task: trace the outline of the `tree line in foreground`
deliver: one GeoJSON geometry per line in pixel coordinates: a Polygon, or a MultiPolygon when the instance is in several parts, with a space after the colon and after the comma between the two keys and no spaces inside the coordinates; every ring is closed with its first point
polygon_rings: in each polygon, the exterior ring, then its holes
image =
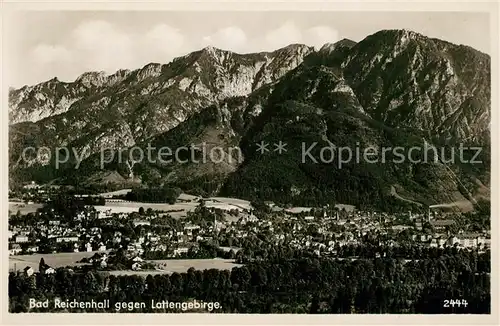
{"type": "MultiPolygon", "coordinates": [[[[58,268],[54,274],[46,275],[35,274],[29,277],[21,273],[9,273],[9,310],[13,312],[38,311],[29,308],[29,298],[41,300],[56,298],[83,301],[108,299],[112,302],[148,302],[152,300],[189,301],[193,299],[220,303],[222,309],[217,312],[232,313],[331,313],[335,314],[370,313],[415,313],[419,314],[450,313],[490,314],[490,255],[459,252],[439,257],[410,261],[393,258],[346,260],[311,258],[280,258],[263,261],[254,261],[231,270],[210,269],[202,271],[191,268],[184,273],[163,274],[144,277],[136,275],[115,276],[90,270],[73,272],[66,268],[58,268]],[[446,307],[445,300],[459,300],[463,304],[446,307]]],[[[147,303],[146,307],[132,312],[174,312],[170,310],[151,310],[147,303]]],[[[115,312],[112,305],[109,311],[95,310],[93,312],[115,312]]],[[[71,312],[85,312],[74,308],[71,312]]],[[[38,310],[45,312],[51,308],[38,310]]]]}

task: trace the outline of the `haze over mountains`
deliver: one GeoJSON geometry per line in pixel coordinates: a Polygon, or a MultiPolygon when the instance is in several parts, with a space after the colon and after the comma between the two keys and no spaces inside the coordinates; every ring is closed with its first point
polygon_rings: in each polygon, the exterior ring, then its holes
{"type": "Polygon", "coordinates": [[[108,76],[100,72],[87,72],[70,84],[54,80],[9,91],[10,176],[12,183],[33,180],[58,183],[115,187],[169,183],[189,192],[223,195],[304,205],[338,202],[349,204],[378,206],[393,203],[395,190],[400,197],[427,204],[468,200],[489,195],[490,151],[490,57],[470,47],[453,44],[404,30],[384,30],[369,36],[358,43],[348,40],[326,45],[318,51],[297,43],[269,53],[238,54],[210,47],[180,57],[167,64],[152,63],[135,71],[122,70],[108,76]],[[425,141],[438,147],[479,146],[483,149],[478,159],[483,163],[381,163],[351,162],[340,168],[334,164],[301,161],[301,143],[318,143],[312,154],[319,157],[319,148],[333,144],[337,146],[368,147],[422,146],[425,141]],[[237,145],[243,153],[244,161],[229,160],[219,163],[202,163],[112,162],[103,171],[99,166],[99,151],[103,148],[122,149],[133,146],[176,147],[202,143],[228,148],[237,145]],[[77,171],[69,164],[56,170],[53,162],[26,163],[18,160],[23,149],[28,146],[67,147],[89,155],[77,171]],[[256,143],[263,141],[272,144],[280,141],[287,142],[287,153],[256,153],[256,143]]]}

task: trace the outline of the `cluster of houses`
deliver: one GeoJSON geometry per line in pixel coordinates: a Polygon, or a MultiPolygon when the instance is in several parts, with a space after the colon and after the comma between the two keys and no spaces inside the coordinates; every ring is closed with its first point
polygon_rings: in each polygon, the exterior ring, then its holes
{"type": "Polygon", "coordinates": [[[17,255],[23,252],[22,248],[24,247],[26,253],[35,253],[39,252],[40,246],[40,240],[44,238],[48,239],[53,245],[56,252],[58,245],[70,244],[72,247],[72,251],[76,252],[87,251],[85,252],[98,251],[106,251],[106,246],[101,238],[101,229],[97,227],[87,229],[80,227],[72,229],[66,225],[61,225],[60,220],[52,220],[47,224],[39,221],[36,225],[20,227],[19,226],[9,227],[8,235],[9,239],[9,251],[10,255],[17,255]]]}
{"type": "Polygon", "coordinates": [[[267,218],[258,219],[252,211],[244,210],[238,214],[238,219],[222,221],[214,217],[213,223],[204,223],[196,224],[186,219],[180,219],[178,227],[162,227],[156,224],[154,220],[160,217],[161,213],[148,214],[140,216],[130,214],[137,212],[137,208],[125,207],[117,213],[115,206],[112,211],[106,206],[94,206],[94,211],[84,211],[75,216],[75,222],[87,220],[91,214],[97,214],[100,224],[113,221],[111,217],[126,221],[131,221],[134,228],[139,227],[144,230],[132,238],[116,231],[110,235],[103,235],[101,227],[83,227],[84,223],[77,223],[76,227],[71,228],[57,219],[51,220],[47,223],[39,222],[29,226],[9,226],[9,253],[13,255],[39,252],[39,238],[45,238],[65,247],[72,246],[71,250],[75,252],[81,251],[102,253],[99,264],[106,264],[107,255],[103,253],[112,249],[125,249],[131,256],[138,257],[142,256],[146,250],[168,252],[171,257],[183,255],[199,242],[213,239],[215,235],[219,239],[243,239],[249,236],[265,232],[277,246],[285,243],[293,248],[310,250],[319,254],[323,252],[334,253],[337,246],[358,245],[364,235],[375,235],[380,238],[380,243],[398,246],[398,234],[406,233],[415,244],[430,247],[440,247],[453,246],[463,248],[475,248],[486,249],[490,247],[491,241],[487,232],[450,234],[449,228],[455,222],[451,219],[426,218],[427,222],[436,230],[436,234],[427,234],[422,231],[424,220],[421,215],[406,214],[405,220],[387,213],[358,211],[353,208],[343,209],[324,210],[320,213],[314,212],[310,208],[296,209],[283,209],[271,204],[271,212],[267,218]]]}
{"type": "MultiPolygon", "coordinates": [[[[108,250],[122,248],[132,255],[142,255],[146,249],[150,251],[171,251],[171,257],[179,256],[186,253],[200,241],[209,240],[213,238],[214,231],[226,228],[226,223],[219,221],[204,227],[181,219],[180,227],[173,228],[154,225],[154,220],[160,214],[154,214],[150,216],[141,216],[132,220],[131,223],[134,228],[141,227],[146,231],[132,238],[124,235],[119,230],[111,234],[103,234],[101,226],[83,227],[84,223],[77,223],[75,227],[71,227],[57,219],[51,220],[47,223],[40,221],[30,225],[18,226],[9,225],[9,255],[15,255],[40,252],[41,239],[48,240],[54,248],[50,252],[56,253],[62,250],[66,252],[70,251],[77,252],[104,252],[108,250]]],[[[78,214],[75,218],[76,222],[83,221],[87,219],[90,213],[85,211],[78,214]]],[[[130,221],[131,214],[122,213],[125,215],[113,216],[118,219],[120,223],[130,221]]],[[[112,223],[112,219],[107,219],[98,223],[112,223]]]]}
{"type": "Polygon", "coordinates": [[[272,235],[275,244],[279,245],[285,242],[293,248],[309,250],[318,254],[323,252],[334,253],[337,247],[360,244],[362,237],[368,235],[379,237],[379,245],[399,246],[398,234],[405,232],[407,240],[424,247],[431,247],[443,248],[448,246],[453,247],[485,250],[490,248],[492,242],[488,230],[476,233],[470,233],[459,231],[455,234],[451,233],[449,228],[455,223],[453,219],[437,219],[436,215],[432,220],[427,216],[420,215],[406,214],[404,222],[400,222],[401,216],[397,217],[386,213],[374,212],[365,212],[352,210],[342,215],[337,212],[329,215],[324,213],[319,216],[288,212],[279,218],[262,220],[252,220],[251,227],[241,227],[244,223],[239,222],[240,227],[235,229],[234,224],[229,225],[223,230],[228,237],[244,237],[248,232],[253,233],[265,232],[272,235]],[[420,224],[422,219],[427,220],[434,229],[436,233],[428,234],[423,232],[420,224]],[[314,237],[310,232],[314,230],[314,237]]]}
{"type": "Polygon", "coordinates": [[[421,235],[419,238],[417,235],[413,235],[413,239],[417,241],[419,240],[424,243],[426,243],[429,247],[440,248],[449,247],[468,248],[491,249],[491,239],[484,234],[478,233],[461,233],[457,235],[452,235],[444,234],[438,233],[440,234],[426,235],[421,235]]]}

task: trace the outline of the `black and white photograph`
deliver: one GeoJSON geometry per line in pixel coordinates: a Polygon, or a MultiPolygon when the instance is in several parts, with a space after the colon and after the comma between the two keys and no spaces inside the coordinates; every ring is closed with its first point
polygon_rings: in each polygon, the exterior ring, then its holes
{"type": "Polygon", "coordinates": [[[469,11],[397,11],[292,10],[284,5],[282,11],[249,10],[18,10],[5,22],[2,65],[9,71],[5,79],[6,153],[8,200],[8,270],[4,267],[9,315],[56,313],[71,314],[132,314],[455,315],[493,315],[492,249],[496,232],[492,227],[492,92],[492,61],[497,64],[496,31],[489,12],[469,11]]]}

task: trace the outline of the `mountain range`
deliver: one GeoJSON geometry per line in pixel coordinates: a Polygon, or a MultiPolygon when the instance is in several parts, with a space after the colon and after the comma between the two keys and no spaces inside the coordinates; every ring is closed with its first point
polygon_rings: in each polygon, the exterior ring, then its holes
{"type": "MultiPolygon", "coordinates": [[[[345,39],[316,49],[300,44],[293,44],[272,52],[241,54],[210,47],[177,58],[166,64],[152,63],[134,71],[122,70],[110,75],[100,72],[86,72],[73,82],[63,82],[55,78],[40,84],[9,90],[9,130],[10,182],[15,185],[29,180],[111,189],[135,186],[174,185],[188,192],[211,195],[216,194],[297,205],[314,205],[332,202],[387,208],[391,205],[428,205],[458,202],[473,202],[478,198],[488,198],[490,182],[490,56],[469,47],[427,37],[407,30],[382,30],[358,42],[345,39]],[[445,150],[454,161],[441,159],[434,162],[348,162],[341,167],[331,162],[303,161],[303,146],[315,144],[309,155],[321,158],[321,148],[411,147],[429,144],[445,150]],[[189,163],[127,160],[130,148],[197,146],[216,147],[227,149],[220,162],[189,163]],[[26,146],[56,148],[65,146],[85,155],[78,169],[68,163],[56,169],[54,160],[46,161],[40,159],[28,162],[18,159],[26,146]],[[458,152],[450,153],[451,147],[482,147],[475,164],[459,161],[458,152]],[[103,148],[124,154],[125,160],[114,160],[101,169],[100,152],[103,148]],[[279,154],[273,150],[280,141],[286,144],[286,150],[279,154]],[[269,152],[258,152],[261,142],[269,145],[269,152]],[[242,151],[238,161],[229,147],[242,151]]],[[[465,152],[471,159],[475,152],[465,152]]],[[[203,155],[198,148],[195,155],[203,155]]],[[[75,163],[73,155],[68,161],[75,163]]]]}

